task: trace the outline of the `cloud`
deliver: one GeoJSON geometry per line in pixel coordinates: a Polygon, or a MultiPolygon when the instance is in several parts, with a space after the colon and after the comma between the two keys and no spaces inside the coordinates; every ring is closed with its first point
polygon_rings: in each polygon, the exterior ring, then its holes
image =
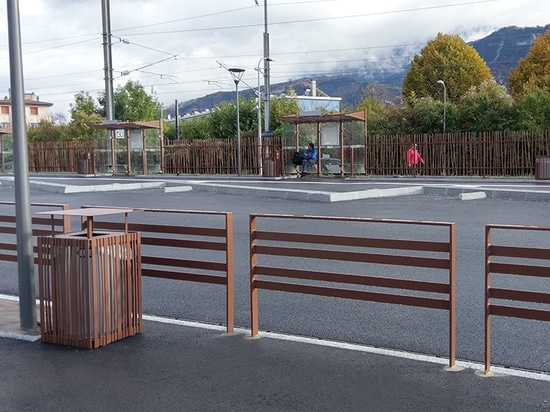
{"type": "MultiPolygon", "coordinates": [[[[482,37],[501,27],[547,25],[546,16],[550,16],[550,3],[533,0],[513,0],[447,1],[442,4],[440,0],[388,0],[384,2],[358,2],[354,0],[266,0],[267,4],[272,83],[330,72],[343,68],[362,67],[366,60],[380,65],[400,62],[406,64],[410,57],[440,32],[460,35],[467,41],[482,37]],[[395,48],[401,50],[402,58],[396,57],[395,48]]],[[[216,0],[187,1],[165,0],[119,0],[110,2],[114,80],[115,87],[129,80],[138,81],[166,105],[198,97],[224,89],[232,90],[234,86],[230,76],[219,64],[244,68],[243,86],[257,87],[257,66],[263,56],[265,21],[264,1],[242,0],[223,2],[216,0]]],[[[41,100],[53,103],[52,113],[66,112],[76,93],[86,91],[94,97],[105,89],[102,38],[102,2],[95,0],[28,0],[20,2],[23,62],[26,91],[37,93],[41,100]]],[[[5,42],[0,49],[0,94],[7,94],[9,87],[7,24],[1,24],[0,29],[5,42]]],[[[1,8],[0,19],[7,23],[6,8],[1,8]]]]}

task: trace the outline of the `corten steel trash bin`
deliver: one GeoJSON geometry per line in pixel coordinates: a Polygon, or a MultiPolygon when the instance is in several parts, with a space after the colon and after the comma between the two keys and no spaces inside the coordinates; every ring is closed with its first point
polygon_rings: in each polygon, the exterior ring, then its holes
{"type": "Polygon", "coordinates": [[[550,180],[550,156],[546,155],[536,155],[535,180],[550,180]]]}
{"type": "Polygon", "coordinates": [[[77,170],[78,174],[93,174],[93,169],[91,155],[90,153],[87,153],[85,157],[78,159],[78,166],[77,170]]]}
{"type": "Polygon", "coordinates": [[[82,216],[87,218],[87,227],[85,231],[46,236],[39,236],[38,241],[38,258],[40,301],[40,321],[41,337],[43,342],[53,343],[86,348],[97,348],[126,337],[142,332],[141,246],[140,233],[127,231],[127,214],[132,209],[109,209],[91,208],[39,213],[43,214],[62,215],[82,216]],[[105,214],[126,213],[126,228],[125,232],[93,231],[93,217],[105,214]]]}

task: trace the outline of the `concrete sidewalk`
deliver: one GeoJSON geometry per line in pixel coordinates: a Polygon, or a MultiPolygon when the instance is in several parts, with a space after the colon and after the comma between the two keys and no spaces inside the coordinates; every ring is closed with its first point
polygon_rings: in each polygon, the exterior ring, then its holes
{"type": "MultiPolygon", "coordinates": [[[[393,351],[264,332],[259,339],[251,339],[247,330],[238,330],[229,336],[218,326],[144,316],[144,330],[141,334],[118,341],[98,349],[89,350],[12,338],[27,333],[19,331],[10,338],[0,337],[0,411],[26,410],[55,411],[61,410],[114,411],[369,411],[527,411],[550,410],[550,376],[495,368],[496,376],[487,379],[473,373],[482,366],[458,361],[465,369],[455,372],[445,371],[447,360],[393,351]]],[[[17,312],[17,301],[1,296],[0,303],[2,336],[13,327],[8,320],[17,312]]]]}

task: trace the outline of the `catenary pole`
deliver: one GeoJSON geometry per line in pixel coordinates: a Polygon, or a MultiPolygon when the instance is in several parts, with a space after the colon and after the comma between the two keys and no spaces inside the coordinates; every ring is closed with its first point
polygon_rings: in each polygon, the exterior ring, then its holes
{"type": "Polygon", "coordinates": [[[264,89],[265,93],[264,112],[264,131],[267,132],[271,131],[270,124],[270,97],[271,93],[270,82],[270,57],[269,44],[268,21],[267,4],[267,0],[264,0],[264,20],[265,30],[263,38],[264,64],[264,89]]]}
{"type": "MultiPolygon", "coordinates": [[[[106,123],[113,123],[115,119],[113,83],[112,54],[112,48],[110,14],[110,0],[101,0],[102,14],[102,31],[103,43],[104,65],[105,99],[106,123]]],[[[116,169],[114,148],[113,131],[107,129],[107,148],[108,165],[113,173],[116,169]]]]}
{"type": "Polygon", "coordinates": [[[19,5],[18,0],[7,0],[8,33],[9,39],[10,75],[14,163],[14,177],[15,195],[17,252],[20,324],[22,329],[32,329],[36,327],[36,303],[34,273],[34,263],[30,198],[25,110],[25,97],[23,75],[19,5]]]}

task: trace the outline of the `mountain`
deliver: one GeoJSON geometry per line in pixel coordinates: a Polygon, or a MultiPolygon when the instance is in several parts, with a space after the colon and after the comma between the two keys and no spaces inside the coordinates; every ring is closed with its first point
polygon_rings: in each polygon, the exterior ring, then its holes
{"type": "MultiPolygon", "coordinates": [[[[342,97],[343,108],[354,107],[365,98],[367,91],[369,96],[390,101],[400,96],[401,86],[409,65],[404,66],[396,64],[390,69],[381,69],[375,66],[370,68],[366,62],[363,67],[355,72],[338,73],[308,77],[271,85],[271,90],[274,95],[286,93],[290,86],[299,95],[305,95],[306,89],[310,88],[312,79],[316,80],[318,91],[332,97],[342,97]]],[[[520,28],[515,26],[502,28],[481,39],[469,43],[486,62],[497,83],[506,84],[509,72],[511,68],[517,67],[518,61],[526,56],[530,49],[536,36],[543,34],[549,29],[550,25],[520,28]]],[[[188,113],[202,112],[218,105],[222,102],[234,100],[234,92],[218,92],[178,104],[180,116],[188,113]]],[[[246,98],[254,96],[254,92],[250,90],[244,90],[239,93],[246,98]]],[[[167,110],[168,114],[174,115],[174,107],[172,106],[167,110]]],[[[395,54],[400,55],[403,51],[395,49],[395,54]]],[[[398,61],[403,59],[394,59],[398,61]]]]}
{"type": "Polygon", "coordinates": [[[518,61],[526,56],[530,49],[536,37],[543,34],[549,29],[550,25],[533,27],[523,28],[513,26],[500,29],[486,37],[476,41],[469,43],[485,61],[497,83],[506,84],[510,69],[517,67],[518,61]]]}

